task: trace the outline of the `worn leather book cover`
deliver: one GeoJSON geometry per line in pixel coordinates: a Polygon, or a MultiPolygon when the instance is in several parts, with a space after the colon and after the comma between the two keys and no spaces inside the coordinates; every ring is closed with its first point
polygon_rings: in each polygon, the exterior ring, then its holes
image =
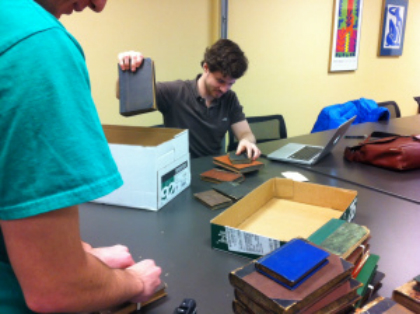
{"type": "Polygon", "coordinates": [[[243,291],[242,291],[238,289],[234,289],[234,296],[238,303],[250,313],[257,314],[275,314],[274,312],[269,310],[256,302],[253,298],[254,297],[246,295],[243,291]]]}
{"type": "Polygon", "coordinates": [[[214,210],[214,209],[218,209],[226,207],[233,203],[232,199],[229,198],[213,190],[209,190],[203,192],[195,193],[194,196],[197,199],[205,205],[214,210]]]}
{"type": "Polygon", "coordinates": [[[229,275],[229,281],[233,287],[242,291],[248,296],[252,295],[254,300],[265,308],[276,313],[295,313],[306,306],[314,302],[321,296],[337,285],[343,280],[350,277],[351,272],[354,266],[336,255],[332,254],[328,257],[328,262],[325,266],[321,268],[294,290],[290,290],[256,271],[254,260],[244,266],[233,271],[229,275]]]}
{"type": "Polygon", "coordinates": [[[244,176],[240,173],[236,173],[219,169],[214,168],[200,174],[200,178],[204,181],[213,182],[211,183],[232,182],[240,182],[244,181],[244,176]]]}
{"type": "Polygon", "coordinates": [[[325,265],[330,254],[326,251],[317,247],[303,239],[296,238],[291,240],[284,245],[278,248],[255,261],[255,268],[261,273],[277,281],[281,284],[284,284],[287,288],[292,289],[304,281],[311,274],[316,270],[325,265]]]}
{"type": "Polygon", "coordinates": [[[368,238],[370,234],[370,230],[364,226],[344,221],[343,222],[338,219],[332,219],[310,236],[307,239],[334,254],[337,254],[345,259],[354,252],[355,249],[368,238]]]}
{"type": "Polygon", "coordinates": [[[399,287],[394,290],[392,296],[393,300],[407,308],[412,311],[416,313],[420,313],[420,292],[415,289],[417,284],[416,280],[412,280],[399,287]]]}
{"type": "Polygon", "coordinates": [[[346,259],[348,261],[355,265],[363,258],[364,254],[370,251],[370,246],[369,242],[370,238],[369,236],[365,241],[354,250],[346,259]]]}
{"type": "Polygon", "coordinates": [[[342,308],[351,305],[355,304],[361,297],[357,294],[357,290],[362,284],[354,279],[350,278],[351,279],[346,280],[328,293],[323,296],[317,301],[309,306],[301,310],[301,313],[305,313],[309,314],[314,313],[332,313],[336,312],[342,308]]]}
{"type": "Polygon", "coordinates": [[[330,235],[346,222],[345,220],[332,218],[326,223],[308,237],[307,239],[313,243],[317,245],[319,245],[330,235]]]}
{"type": "Polygon", "coordinates": [[[252,311],[243,304],[237,300],[234,299],[232,303],[232,307],[233,311],[234,314],[256,314],[256,313],[252,311]]]}
{"type": "Polygon", "coordinates": [[[236,201],[242,198],[252,191],[253,189],[250,187],[243,184],[238,183],[234,182],[222,182],[222,183],[215,185],[212,186],[212,190],[213,189],[222,194],[236,201]]]}
{"type": "Polygon", "coordinates": [[[213,157],[213,163],[221,167],[231,171],[244,174],[245,173],[247,173],[260,170],[264,165],[262,162],[256,160],[251,162],[250,164],[232,164],[230,160],[228,155],[221,155],[223,156],[213,157]]]}
{"type": "MultiPolygon", "coordinates": [[[[356,289],[361,286],[361,283],[351,278],[347,278],[334,287],[314,302],[310,304],[298,311],[300,313],[310,314],[315,313],[332,313],[336,310],[339,309],[345,305],[349,305],[349,301],[353,301],[352,305],[360,298],[357,294],[356,289]]],[[[235,288],[234,293],[236,299],[251,311],[256,314],[263,314],[274,313],[256,302],[252,297],[235,288]]]]}
{"type": "Polygon", "coordinates": [[[232,152],[228,154],[229,158],[229,159],[232,164],[250,164],[252,161],[252,159],[248,157],[247,153],[242,153],[238,155],[237,156],[236,152],[232,152]]]}
{"type": "Polygon", "coordinates": [[[408,314],[415,313],[402,306],[390,298],[381,296],[375,299],[364,306],[362,308],[356,309],[355,314],[384,314],[382,313],[391,314],[408,314]]]}
{"type": "Polygon", "coordinates": [[[254,189],[244,184],[243,184],[235,182],[223,182],[221,183],[216,185],[212,185],[212,189],[213,189],[222,194],[236,201],[242,198],[252,191],[254,189]]]}
{"type": "Polygon", "coordinates": [[[120,114],[124,116],[130,116],[138,114],[157,110],[155,92],[155,73],[153,61],[149,58],[145,58],[139,68],[134,72],[128,70],[124,71],[118,65],[119,73],[119,82],[120,104],[120,114]]]}

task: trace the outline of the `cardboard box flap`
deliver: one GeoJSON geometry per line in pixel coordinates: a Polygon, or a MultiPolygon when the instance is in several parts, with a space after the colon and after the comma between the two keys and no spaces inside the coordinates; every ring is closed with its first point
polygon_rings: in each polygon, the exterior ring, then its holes
{"type": "Polygon", "coordinates": [[[168,128],[161,128],[139,127],[128,126],[108,125],[103,125],[103,129],[108,142],[114,144],[137,145],[146,147],[149,146],[157,146],[164,143],[169,141],[179,136],[187,130],[168,128]]]}
{"type": "Polygon", "coordinates": [[[356,210],[357,192],[338,188],[309,183],[296,182],[288,179],[273,178],[262,184],[232,206],[211,220],[212,242],[212,247],[253,258],[264,255],[294,238],[299,237],[306,238],[332,218],[353,219],[356,210]]]}
{"type": "Polygon", "coordinates": [[[238,228],[244,231],[283,241],[288,241],[293,238],[298,237],[302,237],[306,238],[319,228],[319,226],[324,224],[332,218],[340,218],[342,213],[336,210],[282,199],[273,198],[256,212],[238,225],[238,228]]]}
{"type": "Polygon", "coordinates": [[[287,179],[276,178],[275,193],[276,197],[284,199],[290,199],[298,203],[309,204],[339,210],[343,212],[348,208],[357,195],[356,191],[349,190],[322,185],[311,183],[294,181],[287,179]]]}
{"type": "Polygon", "coordinates": [[[246,219],[272,199],[273,195],[274,185],[274,180],[269,180],[258,187],[252,191],[254,197],[248,198],[245,207],[241,201],[234,204],[226,210],[214,218],[211,222],[214,223],[231,227],[237,228],[240,223],[246,219]]]}

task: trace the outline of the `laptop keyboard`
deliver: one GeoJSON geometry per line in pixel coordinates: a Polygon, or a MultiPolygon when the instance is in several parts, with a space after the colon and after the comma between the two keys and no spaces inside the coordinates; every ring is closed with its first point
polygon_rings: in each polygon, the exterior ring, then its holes
{"type": "Polygon", "coordinates": [[[322,148],[318,147],[309,146],[305,146],[287,158],[292,159],[305,160],[309,161],[322,151],[322,148]]]}

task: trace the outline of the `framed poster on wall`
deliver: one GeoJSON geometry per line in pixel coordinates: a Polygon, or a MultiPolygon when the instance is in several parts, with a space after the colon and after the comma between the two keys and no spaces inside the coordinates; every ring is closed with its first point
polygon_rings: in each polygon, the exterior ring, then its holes
{"type": "Polygon", "coordinates": [[[358,60],[361,32],[362,16],[363,0],[335,0],[334,16],[333,21],[333,30],[332,47],[330,69],[331,72],[338,71],[349,71],[356,70],[358,65],[358,60]]]}
{"type": "Polygon", "coordinates": [[[401,56],[402,54],[404,39],[406,20],[407,16],[408,0],[384,0],[384,7],[381,42],[380,51],[380,56],[401,56]]]}

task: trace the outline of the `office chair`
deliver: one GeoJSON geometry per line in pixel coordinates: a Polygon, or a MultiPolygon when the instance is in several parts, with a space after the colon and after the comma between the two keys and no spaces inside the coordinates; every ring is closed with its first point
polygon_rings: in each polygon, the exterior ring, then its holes
{"type": "MultiPolygon", "coordinates": [[[[257,144],[269,141],[287,138],[287,134],[286,125],[282,115],[269,115],[265,116],[247,117],[247,120],[254,135],[256,139],[257,144]]],[[[228,144],[227,151],[233,151],[237,149],[238,142],[233,133],[232,128],[228,128],[228,144]]]]}
{"type": "Polygon", "coordinates": [[[418,108],[418,113],[420,113],[420,97],[414,97],[414,99],[417,103],[419,107],[418,108]]]}
{"type": "Polygon", "coordinates": [[[395,101],[386,101],[382,102],[378,102],[377,105],[380,107],[384,107],[388,109],[390,113],[390,118],[400,118],[401,116],[399,107],[395,101]]]}

